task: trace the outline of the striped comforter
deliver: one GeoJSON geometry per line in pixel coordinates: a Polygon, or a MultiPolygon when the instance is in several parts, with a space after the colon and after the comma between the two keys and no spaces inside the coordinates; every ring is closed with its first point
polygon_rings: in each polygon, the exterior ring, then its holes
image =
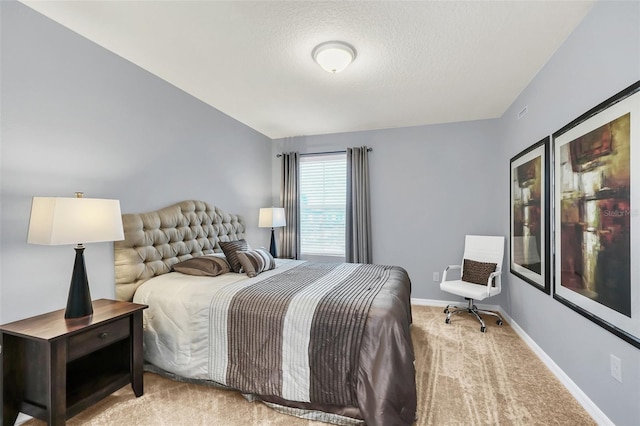
{"type": "Polygon", "coordinates": [[[378,265],[291,262],[251,279],[228,279],[220,285],[213,285],[205,278],[171,274],[172,278],[157,277],[140,287],[134,300],[151,306],[145,314],[145,358],[156,366],[181,376],[211,380],[247,393],[317,406],[356,407],[367,424],[412,424],[415,412],[415,383],[411,342],[408,328],[410,320],[408,278],[401,268],[378,265]],[[181,308],[189,306],[185,312],[171,317],[168,299],[181,308]],[[172,327],[177,327],[182,334],[176,343],[169,341],[172,327]],[[185,293],[198,298],[194,308],[183,297],[185,293]],[[192,284],[175,286],[178,278],[187,279],[192,284]],[[399,272],[406,277],[401,284],[397,279],[399,272]],[[208,339],[201,339],[204,331],[208,339]]]}

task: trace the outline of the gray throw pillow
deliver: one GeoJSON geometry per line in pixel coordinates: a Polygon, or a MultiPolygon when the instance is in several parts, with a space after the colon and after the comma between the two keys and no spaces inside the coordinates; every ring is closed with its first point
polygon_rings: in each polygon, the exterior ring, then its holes
{"type": "Polygon", "coordinates": [[[275,261],[272,255],[264,248],[254,249],[255,250],[238,251],[237,254],[239,260],[242,266],[242,272],[246,273],[248,277],[254,277],[262,272],[273,269],[276,267],[275,261]]]}
{"type": "Polygon", "coordinates": [[[218,243],[224,254],[233,272],[239,273],[241,269],[241,265],[237,255],[237,251],[244,251],[249,249],[247,242],[243,239],[239,240],[226,242],[220,241],[218,243]]]}
{"type": "Polygon", "coordinates": [[[213,256],[201,256],[197,257],[191,258],[173,265],[172,270],[178,272],[189,275],[200,276],[207,276],[214,277],[225,273],[230,272],[230,267],[225,258],[213,256]]]}

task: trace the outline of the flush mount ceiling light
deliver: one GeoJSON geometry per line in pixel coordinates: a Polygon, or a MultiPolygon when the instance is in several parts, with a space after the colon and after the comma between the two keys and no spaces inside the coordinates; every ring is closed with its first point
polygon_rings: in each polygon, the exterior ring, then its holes
{"type": "Polygon", "coordinates": [[[336,73],[345,69],[356,57],[356,52],[354,48],[346,43],[338,41],[331,41],[329,42],[321,43],[313,49],[312,54],[313,59],[327,72],[336,73]]]}

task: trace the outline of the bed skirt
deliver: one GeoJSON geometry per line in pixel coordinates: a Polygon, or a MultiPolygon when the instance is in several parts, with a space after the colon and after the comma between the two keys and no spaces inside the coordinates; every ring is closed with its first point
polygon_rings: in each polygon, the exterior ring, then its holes
{"type": "Polygon", "coordinates": [[[308,420],[318,421],[336,425],[347,426],[365,426],[364,420],[360,418],[355,418],[360,411],[354,407],[345,407],[323,406],[319,404],[303,403],[281,400],[277,402],[275,397],[272,402],[267,398],[256,395],[243,393],[237,390],[211,380],[186,378],[161,369],[152,364],[144,362],[144,370],[151,373],[157,374],[168,379],[180,382],[194,384],[222,390],[227,390],[240,392],[245,399],[250,402],[260,402],[272,409],[280,413],[308,420]],[[350,413],[352,417],[344,414],[350,413]],[[330,412],[333,408],[336,412],[330,412]]]}

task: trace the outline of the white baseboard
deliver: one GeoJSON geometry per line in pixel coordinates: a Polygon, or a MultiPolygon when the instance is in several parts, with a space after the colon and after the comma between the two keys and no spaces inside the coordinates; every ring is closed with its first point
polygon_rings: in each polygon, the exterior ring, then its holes
{"type": "MultiPolygon", "coordinates": [[[[571,379],[535,342],[499,305],[482,305],[478,304],[479,309],[498,311],[514,330],[519,335],[538,357],[556,377],[600,426],[616,426],[597,406],[571,379]]],[[[417,305],[442,307],[460,302],[427,299],[411,298],[411,303],[417,305]]]]}

